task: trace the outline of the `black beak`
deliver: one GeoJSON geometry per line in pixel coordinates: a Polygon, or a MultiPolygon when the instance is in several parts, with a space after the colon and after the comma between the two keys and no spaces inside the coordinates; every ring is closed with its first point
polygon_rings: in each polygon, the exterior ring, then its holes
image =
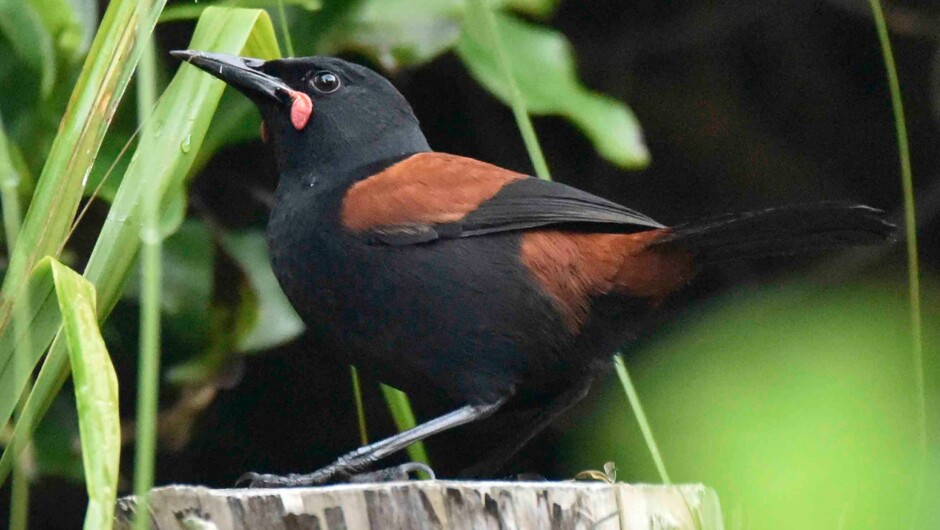
{"type": "Polygon", "coordinates": [[[290,95],[292,89],[282,81],[261,71],[260,68],[264,63],[263,59],[245,58],[231,55],[190,50],[170,51],[170,54],[195,66],[218,78],[247,96],[256,100],[260,97],[272,99],[283,104],[289,104],[293,101],[290,95]]]}

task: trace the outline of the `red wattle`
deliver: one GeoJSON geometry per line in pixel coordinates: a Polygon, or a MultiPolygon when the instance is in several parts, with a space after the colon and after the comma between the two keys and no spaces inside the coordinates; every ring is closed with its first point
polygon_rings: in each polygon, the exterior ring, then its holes
{"type": "Polygon", "coordinates": [[[298,91],[291,91],[290,94],[293,100],[290,112],[291,123],[298,132],[306,126],[313,111],[313,103],[310,97],[305,93],[298,91]]]}

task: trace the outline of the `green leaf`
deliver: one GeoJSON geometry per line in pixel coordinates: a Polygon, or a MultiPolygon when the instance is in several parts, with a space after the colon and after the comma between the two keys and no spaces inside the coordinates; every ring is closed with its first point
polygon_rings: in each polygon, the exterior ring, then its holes
{"type": "Polygon", "coordinates": [[[98,326],[96,311],[95,291],[93,285],[77,273],[53,260],[51,266],[68,345],[70,362],[72,368],[82,447],[85,481],[89,499],[84,526],[86,530],[108,529],[112,524],[116,497],[121,443],[121,430],[118,406],[118,387],[117,378],[98,326]]]}
{"type": "MultiPolygon", "coordinates": [[[[643,167],[649,162],[649,153],[643,141],[641,129],[634,115],[625,105],[611,98],[588,90],[578,80],[570,44],[560,33],[522,21],[505,13],[495,13],[498,31],[507,50],[513,74],[525,100],[527,110],[534,114],[553,114],[563,116],[577,125],[591,140],[600,154],[610,161],[624,167],[643,167]]],[[[502,101],[508,104],[510,94],[499,67],[498,58],[487,38],[487,28],[481,14],[471,9],[466,14],[463,32],[456,48],[457,53],[475,79],[502,101]]]]}
{"type": "Polygon", "coordinates": [[[255,231],[227,235],[223,240],[224,249],[235,259],[245,272],[257,297],[257,318],[249,329],[240,334],[238,345],[239,351],[248,352],[266,350],[283,344],[299,336],[304,331],[304,324],[293,308],[281,289],[271,269],[265,238],[261,232],[255,231]]]}
{"type": "Polygon", "coordinates": [[[345,23],[338,25],[325,40],[330,50],[349,49],[363,52],[373,57],[387,69],[397,69],[400,65],[425,62],[450,49],[459,40],[464,0],[425,0],[418,2],[407,0],[371,0],[362,3],[345,23]]]}
{"type": "MultiPolygon", "coordinates": [[[[394,422],[400,432],[410,429],[416,426],[416,420],[409,399],[405,393],[399,390],[381,383],[381,388],[394,422]]],[[[428,464],[429,460],[423,442],[418,441],[407,448],[408,455],[412,461],[428,464]]]]}
{"type": "Polygon", "coordinates": [[[309,12],[321,9],[321,0],[222,0],[215,2],[203,2],[177,4],[166,8],[160,18],[160,23],[184,20],[194,20],[200,17],[204,10],[209,7],[231,7],[265,9],[277,8],[279,2],[283,2],[284,6],[295,6],[309,12]]]}
{"type": "MultiPolygon", "coordinates": [[[[14,320],[13,332],[0,335],[0,352],[13,352],[20,345],[32,341],[31,332],[63,322],[69,355],[74,374],[86,483],[90,500],[85,528],[109,528],[116,496],[120,439],[120,423],[118,409],[117,380],[97,324],[94,287],[81,276],[52,258],[44,258],[29,277],[14,309],[17,316],[14,320]]],[[[8,422],[20,393],[37,362],[42,349],[33,349],[31,357],[11,355],[6,363],[0,363],[0,424],[8,422]]],[[[9,447],[21,446],[24,431],[31,431],[37,418],[24,409],[9,447]]],[[[34,387],[34,394],[45,388],[44,384],[34,387]]],[[[9,461],[9,451],[4,450],[3,461],[9,461]]],[[[7,464],[0,477],[5,477],[9,470],[7,464]]],[[[55,380],[61,386],[61,376],[55,380]]],[[[61,373],[67,373],[63,365],[61,373]]]]}
{"type": "Polygon", "coordinates": [[[499,8],[501,5],[513,10],[538,17],[547,17],[553,13],[558,4],[559,0],[499,0],[490,2],[493,8],[499,8]]]}
{"type": "Polygon", "coordinates": [[[0,0],[0,32],[6,37],[16,54],[35,70],[39,71],[41,75],[40,90],[44,98],[51,92],[56,73],[56,59],[54,51],[52,37],[43,25],[40,15],[30,4],[8,0],[0,0]]]}
{"type": "MultiPolygon", "coordinates": [[[[161,191],[185,181],[225,85],[193,67],[183,65],[169,85],[152,117],[157,125],[150,136],[142,139],[139,148],[152,150],[147,159],[161,162],[144,166],[133,160],[123,179],[85,270],[85,277],[95,285],[98,299],[98,319],[104,319],[117,303],[139,248],[140,219],[142,202],[156,200],[151,191],[155,181],[161,191]],[[180,147],[186,138],[190,139],[190,150],[184,150],[180,147]]],[[[262,11],[254,10],[209,8],[203,13],[190,46],[197,49],[270,58],[279,56],[276,39],[269,17],[262,11]]],[[[68,374],[68,358],[64,340],[58,338],[54,342],[23,410],[14,440],[27,437],[49,406],[68,374]]],[[[24,355],[39,357],[59,327],[53,318],[52,323],[35,321],[30,325],[29,334],[36,337],[24,355]]],[[[9,473],[13,456],[6,450],[0,460],[0,481],[9,473]]],[[[0,346],[0,370],[10,360],[11,350],[0,346]]],[[[12,334],[11,326],[0,327],[0,345],[12,334]]],[[[6,387],[0,387],[0,413],[5,402],[2,397],[14,392],[6,387]]],[[[4,318],[9,321],[14,310],[7,304],[4,318]]],[[[23,280],[13,281],[8,273],[7,281],[18,287],[23,280]]],[[[108,10],[122,4],[116,0],[108,10]]],[[[10,417],[0,414],[0,422],[10,417]]],[[[7,292],[14,289],[5,285],[7,292]]]]}
{"type": "MultiPolygon", "coordinates": [[[[347,20],[333,28],[326,40],[327,50],[355,50],[366,54],[378,61],[386,69],[393,70],[405,65],[427,62],[451,49],[459,40],[466,7],[466,0],[368,0],[361,3],[347,20]]],[[[555,7],[557,0],[499,0],[492,2],[494,9],[507,8],[541,17],[547,16],[555,7]]]]}
{"type": "Polygon", "coordinates": [[[88,49],[94,36],[97,24],[97,2],[90,0],[29,0],[29,4],[36,10],[46,30],[52,37],[56,49],[69,61],[81,58],[88,49]]]}
{"type": "Polygon", "coordinates": [[[0,331],[8,327],[11,317],[9,303],[33,268],[45,256],[58,254],[63,245],[79,203],[86,180],[107,128],[130,78],[139,56],[131,35],[136,33],[138,26],[145,28],[148,36],[153,27],[164,0],[156,0],[152,11],[141,20],[134,0],[115,0],[109,6],[72,95],[55,140],[40,177],[20,233],[19,243],[11,256],[0,294],[0,331]]]}
{"type": "Polygon", "coordinates": [[[0,336],[0,424],[5,424],[11,417],[17,402],[27,383],[29,377],[40,358],[59,323],[60,319],[54,296],[54,287],[50,265],[51,258],[46,258],[38,264],[21,291],[12,310],[16,317],[13,325],[7,327],[0,336]]]}

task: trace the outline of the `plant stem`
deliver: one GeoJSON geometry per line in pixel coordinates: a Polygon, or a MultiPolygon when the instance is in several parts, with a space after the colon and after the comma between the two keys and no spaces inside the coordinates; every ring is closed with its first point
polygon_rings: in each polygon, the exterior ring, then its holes
{"type": "Polygon", "coordinates": [[[880,0],[869,0],[879,39],[891,96],[892,108],[896,131],[901,180],[904,200],[904,213],[908,260],[908,267],[910,318],[912,345],[913,371],[918,427],[918,440],[919,458],[917,488],[914,506],[915,521],[919,514],[924,494],[926,475],[924,470],[929,458],[928,422],[923,346],[919,260],[914,192],[909,146],[903,103],[899,80],[890,40],[880,0]]]}
{"type": "MultiPolygon", "coordinates": [[[[474,0],[475,7],[482,10],[493,44],[497,54],[503,75],[508,85],[512,109],[537,176],[545,180],[551,180],[551,176],[529,115],[525,106],[525,102],[512,73],[511,66],[497,30],[495,17],[486,0],[474,0]]],[[[663,483],[669,484],[670,480],[651,429],[645,415],[638,395],[630,379],[622,354],[618,353],[615,357],[616,368],[625,392],[640,426],[663,483]]]]}
{"type": "Polygon", "coordinates": [[[624,359],[622,354],[618,353],[615,357],[615,369],[634,412],[651,455],[661,479],[664,484],[671,484],[671,480],[667,472],[665,465],[642,406],[637,392],[625,364],[624,359]]]}
{"type": "Polygon", "coordinates": [[[364,446],[368,444],[368,434],[362,394],[359,374],[357,367],[350,365],[350,372],[353,390],[355,406],[357,415],[360,439],[360,443],[364,446]]]}
{"type": "Polygon", "coordinates": [[[472,0],[477,9],[481,10],[497,56],[503,76],[509,90],[509,96],[513,113],[536,174],[540,179],[551,180],[551,176],[536,134],[526,107],[524,98],[515,80],[509,58],[502,44],[496,22],[495,16],[487,0],[472,0]]]}
{"type": "Polygon", "coordinates": [[[870,0],[883,55],[889,85],[897,139],[902,184],[904,199],[905,224],[908,258],[909,291],[915,384],[917,394],[918,418],[920,425],[920,440],[921,448],[926,454],[927,446],[925,381],[922,336],[921,302],[915,204],[909,144],[901,92],[897,71],[889,36],[881,6],[879,0],[870,0]]]}
{"type": "Polygon", "coordinates": [[[284,0],[278,0],[277,3],[281,28],[284,37],[285,45],[285,49],[289,57],[293,57],[295,54],[290,33],[284,4],[284,0]]]}
{"type": "MultiPolygon", "coordinates": [[[[156,180],[149,198],[144,204],[140,236],[141,242],[141,272],[142,276],[139,356],[134,481],[134,491],[137,498],[137,506],[134,526],[135,530],[145,530],[149,528],[149,491],[153,487],[156,437],[156,426],[159,396],[161,261],[162,244],[159,226],[159,209],[161,198],[161,191],[156,180]]],[[[155,57],[152,40],[149,35],[141,44],[144,48],[138,69],[138,119],[144,131],[142,138],[148,138],[148,118],[156,102],[155,57]]],[[[147,157],[148,144],[142,141],[138,147],[140,157],[147,157]]],[[[150,9],[150,0],[140,0],[141,14],[150,9]]],[[[138,35],[143,34],[142,28],[138,35]]]]}

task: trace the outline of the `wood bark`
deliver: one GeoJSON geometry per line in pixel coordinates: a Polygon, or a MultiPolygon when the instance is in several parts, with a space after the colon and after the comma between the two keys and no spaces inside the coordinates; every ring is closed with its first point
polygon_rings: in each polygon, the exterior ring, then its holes
{"type": "MultiPolygon", "coordinates": [[[[722,530],[723,526],[718,498],[714,491],[700,485],[660,486],[594,482],[498,482],[415,481],[375,484],[337,485],[313,488],[281,489],[214,489],[192,486],[169,486],[153,490],[149,508],[152,528],[156,530],[237,530],[250,529],[293,530],[463,529],[472,530],[509,529],[686,530],[722,530]]],[[[118,500],[115,529],[130,530],[137,502],[132,496],[118,500]]]]}

